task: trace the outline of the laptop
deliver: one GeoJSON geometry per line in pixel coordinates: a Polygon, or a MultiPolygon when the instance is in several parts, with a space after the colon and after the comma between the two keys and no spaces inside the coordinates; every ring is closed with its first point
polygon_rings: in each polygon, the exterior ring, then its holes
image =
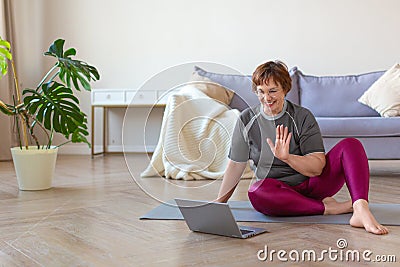
{"type": "Polygon", "coordinates": [[[188,226],[191,231],[218,235],[245,239],[262,233],[268,232],[266,229],[246,226],[239,226],[236,221],[228,204],[226,203],[208,202],[204,201],[181,199],[175,199],[176,202],[188,226]]]}

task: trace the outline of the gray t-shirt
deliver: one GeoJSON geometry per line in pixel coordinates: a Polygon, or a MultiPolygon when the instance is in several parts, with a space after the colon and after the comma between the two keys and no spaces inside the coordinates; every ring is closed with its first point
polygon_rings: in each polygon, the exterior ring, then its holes
{"type": "Polygon", "coordinates": [[[239,162],[247,162],[249,159],[253,161],[252,168],[254,171],[257,179],[274,178],[282,181],[290,185],[297,185],[309,178],[301,174],[282,161],[274,157],[272,152],[266,140],[268,136],[275,143],[276,131],[276,126],[281,125],[286,126],[292,134],[289,150],[289,154],[304,155],[315,152],[325,152],[321,134],[319,127],[312,113],[307,109],[285,100],[284,107],[281,113],[273,117],[271,117],[264,113],[261,104],[252,108],[248,108],[241,113],[234,129],[230,151],[228,156],[232,161],[239,162]]]}

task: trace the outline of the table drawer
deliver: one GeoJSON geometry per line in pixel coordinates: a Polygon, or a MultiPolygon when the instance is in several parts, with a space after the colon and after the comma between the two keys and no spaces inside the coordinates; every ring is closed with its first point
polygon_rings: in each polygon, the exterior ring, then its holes
{"type": "Polygon", "coordinates": [[[152,105],[156,103],[157,97],[157,91],[149,90],[143,91],[145,90],[137,91],[139,90],[136,90],[132,91],[127,91],[126,94],[126,104],[129,105],[152,105]]]}
{"type": "Polygon", "coordinates": [[[112,105],[124,104],[124,92],[122,91],[95,91],[96,90],[92,91],[92,104],[95,105],[103,104],[112,105]]]}

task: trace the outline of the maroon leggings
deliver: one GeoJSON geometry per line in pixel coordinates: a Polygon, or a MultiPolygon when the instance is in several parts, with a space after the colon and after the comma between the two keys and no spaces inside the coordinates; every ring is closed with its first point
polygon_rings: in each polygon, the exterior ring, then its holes
{"type": "Polygon", "coordinates": [[[318,215],[323,214],[325,209],[322,200],[327,197],[335,195],[342,187],[346,183],[353,203],[359,199],[364,199],[368,201],[369,181],[369,172],[368,161],[362,144],[356,138],[347,138],[342,140],[331,149],[326,155],[326,164],[320,176],[311,177],[299,185],[294,186],[290,186],[283,182],[272,178],[266,178],[256,182],[249,189],[248,194],[250,201],[255,209],[260,212],[268,215],[279,216],[318,215]]]}

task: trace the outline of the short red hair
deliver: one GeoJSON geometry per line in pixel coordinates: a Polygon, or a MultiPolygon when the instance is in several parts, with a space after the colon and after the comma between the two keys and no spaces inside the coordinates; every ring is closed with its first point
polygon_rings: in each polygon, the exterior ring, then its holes
{"type": "Polygon", "coordinates": [[[285,96],[291,89],[291,78],[287,66],[282,62],[278,60],[274,61],[269,61],[258,66],[254,72],[252,76],[252,89],[254,92],[257,90],[257,86],[265,84],[271,79],[276,83],[282,86],[285,96]]]}

